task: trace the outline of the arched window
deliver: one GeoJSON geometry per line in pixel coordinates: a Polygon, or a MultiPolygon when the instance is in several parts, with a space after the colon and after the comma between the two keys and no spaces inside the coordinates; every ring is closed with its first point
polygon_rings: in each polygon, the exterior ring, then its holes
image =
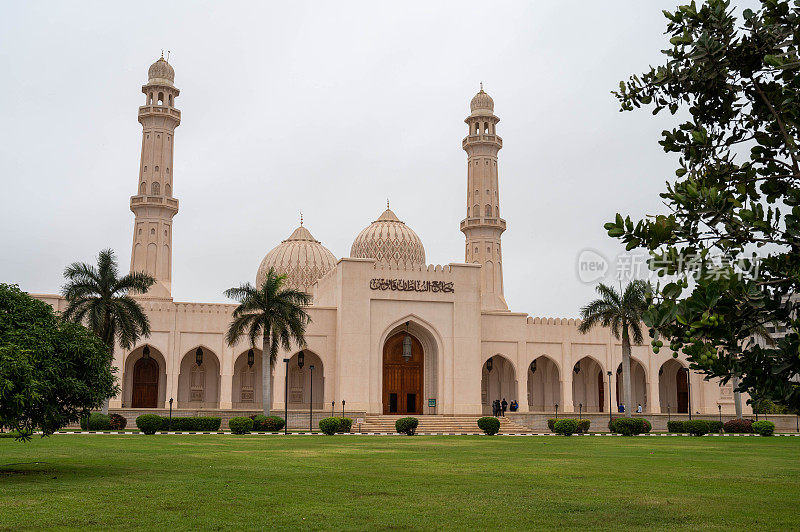
{"type": "Polygon", "coordinates": [[[477,218],[478,217],[480,216],[480,212],[479,207],[478,205],[474,205],[473,208],[473,217],[477,218]]]}
{"type": "Polygon", "coordinates": [[[480,128],[480,124],[476,122],[474,130],[475,128],[474,134],[477,135],[480,133],[479,128],[480,128]]]}
{"type": "Polygon", "coordinates": [[[492,212],[491,205],[486,205],[485,208],[485,215],[486,217],[490,217],[492,216],[492,212]]]}
{"type": "Polygon", "coordinates": [[[170,93],[168,97],[169,106],[172,106],[173,104],[173,97],[170,93]]]}
{"type": "Polygon", "coordinates": [[[142,182],[140,186],[140,194],[146,194],[146,182],[142,182]]]}
{"type": "Polygon", "coordinates": [[[160,184],[157,182],[153,182],[151,185],[151,194],[154,195],[160,195],[160,184]]]}
{"type": "Polygon", "coordinates": [[[484,134],[488,134],[489,131],[489,127],[488,122],[484,122],[484,134]]]}
{"type": "Polygon", "coordinates": [[[148,105],[152,105],[154,100],[154,93],[152,92],[149,93],[148,105]]]}
{"type": "Polygon", "coordinates": [[[165,194],[167,197],[171,197],[171,187],[169,183],[168,183],[166,184],[165,185],[165,194]]]}
{"type": "Polygon", "coordinates": [[[164,94],[163,92],[159,92],[158,95],[158,105],[163,105],[164,101],[164,94]]]}
{"type": "Polygon", "coordinates": [[[499,206],[497,207],[495,207],[495,215],[498,219],[499,217],[499,206]]]}

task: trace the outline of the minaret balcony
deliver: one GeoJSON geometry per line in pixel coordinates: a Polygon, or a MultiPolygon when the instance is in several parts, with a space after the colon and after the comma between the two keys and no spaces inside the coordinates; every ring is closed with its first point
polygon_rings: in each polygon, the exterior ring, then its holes
{"type": "Polygon", "coordinates": [[[460,222],[460,229],[463,231],[468,228],[488,227],[500,229],[502,232],[506,230],[506,222],[504,219],[491,217],[487,218],[481,217],[468,217],[460,222]]]}
{"type": "Polygon", "coordinates": [[[177,108],[161,105],[147,105],[139,107],[139,117],[150,115],[167,115],[176,118],[180,123],[181,113],[177,108]]]}
{"type": "Polygon", "coordinates": [[[178,211],[179,203],[177,199],[170,197],[155,195],[137,195],[131,197],[130,204],[131,210],[135,212],[135,208],[156,207],[164,208],[172,212],[173,216],[178,211]]]}
{"type": "Polygon", "coordinates": [[[472,145],[482,143],[491,144],[496,145],[502,148],[502,138],[497,135],[489,134],[478,134],[476,135],[469,135],[463,139],[462,144],[462,148],[466,148],[468,145],[472,145]]]}

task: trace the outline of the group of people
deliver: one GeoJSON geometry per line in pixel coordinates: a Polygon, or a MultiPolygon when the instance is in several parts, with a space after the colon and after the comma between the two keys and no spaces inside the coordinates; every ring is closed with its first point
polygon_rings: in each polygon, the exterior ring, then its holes
{"type": "MultiPolygon", "coordinates": [[[[625,412],[625,408],[624,404],[620,403],[618,406],[618,410],[621,414],[625,412]]],[[[641,413],[643,412],[642,405],[638,403],[636,411],[637,413],[641,413]]]]}
{"type": "Polygon", "coordinates": [[[495,399],[492,404],[492,408],[493,416],[498,417],[505,415],[506,410],[517,411],[518,407],[518,403],[516,400],[512,400],[510,404],[503,397],[502,401],[498,399],[495,399]]]}

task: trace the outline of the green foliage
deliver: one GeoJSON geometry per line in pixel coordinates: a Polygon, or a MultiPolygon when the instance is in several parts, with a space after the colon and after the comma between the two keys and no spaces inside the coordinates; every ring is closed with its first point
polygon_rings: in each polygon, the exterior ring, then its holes
{"type": "Polygon", "coordinates": [[[486,416],[478,419],[477,422],[478,427],[487,435],[495,435],[499,432],[500,428],[500,421],[496,417],[490,416],[486,416]]]}
{"type": "Polygon", "coordinates": [[[242,417],[234,417],[229,420],[228,424],[230,429],[232,433],[237,434],[245,434],[250,433],[253,428],[253,420],[248,417],[242,417]]]}
{"type": "Polygon", "coordinates": [[[770,436],[774,435],[775,425],[773,422],[766,420],[760,420],[752,423],[752,428],[754,432],[762,436],[770,436]]]}
{"type": "Polygon", "coordinates": [[[345,433],[350,433],[353,421],[351,418],[343,417],[339,418],[339,428],[338,432],[345,433]]]}
{"type": "Polygon", "coordinates": [[[686,421],[680,420],[672,420],[667,422],[667,432],[672,433],[687,433],[688,431],[686,427],[686,421]]]}
{"type": "Polygon", "coordinates": [[[162,417],[155,414],[144,414],[136,417],[136,425],[139,430],[145,434],[152,435],[161,428],[162,422],[162,417]]]}
{"type": "Polygon", "coordinates": [[[649,105],[655,114],[667,108],[683,120],[662,134],[661,144],[665,152],[678,155],[678,167],[661,197],[669,212],[635,221],[618,213],[615,220],[604,225],[610,236],[622,240],[627,249],[644,248],[652,254],[651,268],[661,276],[674,276],[675,280],[659,287],[644,318],[653,339],[670,339],[672,351],[684,353],[693,369],[726,382],[733,377],[741,378],[737,390],[763,396],[794,411],[800,410],[800,387],[795,379],[800,372],[800,300],[789,298],[800,291],[800,154],[797,147],[800,136],[800,61],[797,50],[800,46],[800,5],[783,0],[762,0],[757,10],[744,9],[739,18],[728,0],[709,0],[702,5],[680,6],[676,12],[665,11],[670,45],[665,51],[665,63],[622,83],[616,95],[623,111],[649,105]],[[762,335],[766,324],[786,325],[789,333],[777,342],[763,346],[751,339],[762,335]],[[753,253],[759,248],[763,257],[757,264],[753,253]]]}
{"type": "Polygon", "coordinates": [[[285,423],[283,418],[276,416],[271,416],[255,415],[250,417],[253,419],[253,431],[258,432],[278,432],[284,428],[285,423]]]}
{"type": "Polygon", "coordinates": [[[753,420],[749,419],[733,419],[724,423],[723,429],[725,433],[753,433],[753,420]]]}
{"type": "Polygon", "coordinates": [[[709,423],[705,420],[701,420],[693,419],[685,422],[685,428],[688,433],[694,436],[702,436],[709,433],[710,429],[709,423]]]}
{"type": "Polygon", "coordinates": [[[397,432],[403,434],[410,435],[414,435],[418,425],[419,421],[417,418],[411,417],[399,418],[395,423],[395,427],[397,432]]]}
{"type": "MultiPolygon", "coordinates": [[[[293,342],[301,346],[305,345],[305,328],[311,320],[305,309],[311,304],[311,296],[305,292],[285,286],[286,275],[278,275],[271,267],[260,287],[255,287],[249,283],[242,284],[237,288],[231,288],[225,291],[226,297],[236,300],[239,304],[234,311],[226,335],[227,344],[232,346],[238,343],[242,337],[247,337],[251,345],[255,345],[260,338],[263,343],[262,368],[274,368],[279,350],[289,351],[293,342]]],[[[268,378],[266,385],[262,387],[262,400],[265,417],[270,414],[271,396],[271,382],[268,378]]]]}
{"type": "Polygon", "coordinates": [[[165,431],[169,430],[174,431],[218,432],[222,421],[220,417],[206,417],[202,416],[192,417],[188,416],[184,417],[173,417],[170,422],[169,416],[161,416],[161,423],[160,430],[165,431]]]}
{"type": "Polygon", "coordinates": [[[559,420],[556,418],[549,418],[547,421],[548,429],[552,432],[554,432],[554,427],[555,423],[559,420]]]}
{"type": "Polygon", "coordinates": [[[91,332],[82,326],[65,321],[57,316],[49,305],[22,292],[16,286],[0,284],[0,425],[16,430],[27,441],[31,432],[38,429],[47,435],[70,423],[78,422],[84,411],[98,409],[107,397],[115,395],[119,389],[114,382],[111,356],[106,346],[91,332]]]}
{"type": "Polygon", "coordinates": [[[649,432],[651,428],[649,421],[639,417],[630,417],[626,418],[614,418],[609,424],[609,429],[611,432],[618,433],[624,436],[631,436],[649,432]]]}
{"type": "Polygon", "coordinates": [[[566,436],[570,436],[578,431],[578,424],[576,420],[568,418],[560,419],[555,423],[553,431],[557,434],[560,434],[566,436]]]}
{"type": "MultiPolygon", "coordinates": [[[[88,430],[93,431],[111,430],[111,420],[110,416],[94,412],[89,415],[88,424],[88,430]]],[[[87,430],[87,420],[86,416],[82,416],[80,422],[81,429],[87,430]]]]}
{"type": "Polygon", "coordinates": [[[720,421],[716,420],[707,420],[707,421],[709,428],[709,433],[722,433],[723,431],[724,424],[720,421]]]}
{"type": "Polygon", "coordinates": [[[320,420],[319,427],[322,432],[327,435],[333,435],[339,430],[340,424],[339,418],[335,417],[328,417],[320,420]]]}
{"type": "Polygon", "coordinates": [[[588,433],[591,425],[591,421],[588,419],[581,419],[577,421],[577,432],[582,433],[588,433]]]}
{"type": "Polygon", "coordinates": [[[127,424],[127,419],[123,416],[119,414],[113,413],[109,415],[110,421],[110,430],[122,430],[126,428],[127,424]]]}

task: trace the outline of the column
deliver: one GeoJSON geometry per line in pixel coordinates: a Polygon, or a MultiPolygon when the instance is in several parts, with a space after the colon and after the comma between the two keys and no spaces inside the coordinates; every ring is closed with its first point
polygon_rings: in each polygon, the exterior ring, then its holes
{"type": "Polygon", "coordinates": [[[654,375],[651,371],[650,377],[650,381],[648,385],[648,390],[649,394],[647,399],[648,407],[648,412],[654,414],[661,413],[660,400],[660,384],[658,374],[658,369],[656,369],[654,375]]]}
{"type": "Polygon", "coordinates": [[[561,385],[563,404],[559,406],[559,412],[574,412],[573,397],[573,383],[572,379],[573,371],[566,371],[563,380],[561,380],[561,385]]]}

